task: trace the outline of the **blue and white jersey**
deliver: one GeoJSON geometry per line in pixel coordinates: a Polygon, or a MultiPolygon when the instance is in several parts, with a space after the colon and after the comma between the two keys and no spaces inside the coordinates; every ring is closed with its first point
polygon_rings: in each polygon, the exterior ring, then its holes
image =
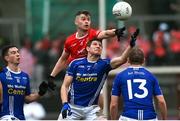
{"type": "Polygon", "coordinates": [[[153,100],[153,96],[162,95],[162,92],[159,85],[157,80],[149,71],[142,67],[129,67],[117,75],[113,83],[112,94],[112,95],[116,96],[120,96],[122,93],[123,99],[123,103],[124,101],[122,116],[126,116],[127,117],[136,119],[141,120],[153,119],[156,118],[156,114],[154,109],[153,100]]]}
{"type": "Polygon", "coordinates": [[[68,102],[71,102],[69,103],[74,104],[80,106],[86,106],[97,105],[100,92],[103,86],[109,72],[112,69],[110,63],[110,59],[99,59],[98,61],[94,62],[88,62],[87,58],[81,58],[73,61],[69,66],[67,70],[66,74],[73,77],[73,79],[68,95],[68,102]]]}
{"type": "Polygon", "coordinates": [[[29,78],[27,74],[21,71],[22,72],[14,72],[12,71],[7,67],[3,69],[3,70],[0,74],[0,80],[2,84],[3,90],[3,100],[0,117],[6,115],[11,115],[16,117],[21,120],[25,120],[24,114],[23,112],[23,108],[25,96],[30,94],[31,93],[30,90],[29,78]]]}

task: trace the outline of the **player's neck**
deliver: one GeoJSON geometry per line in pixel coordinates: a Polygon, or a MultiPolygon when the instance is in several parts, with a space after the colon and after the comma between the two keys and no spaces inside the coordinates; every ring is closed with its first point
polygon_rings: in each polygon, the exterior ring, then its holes
{"type": "Polygon", "coordinates": [[[76,35],[78,39],[79,38],[80,38],[88,34],[88,31],[86,31],[78,30],[76,35]]]}
{"type": "Polygon", "coordinates": [[[101,57],[98,55],[92,55],[88,54],[87,59],[89,61],[96,61],[101,57]]]}
{"type": "Polygon", "coordinates": [[[20,71],[20,67],[19,69],[18,65],[10,64],[9,63],[7,67],[11,70],[15,72],[19,72],[20,71]]]}
{"type": "Polygon", "coordinates": [[[143,65],[137,64],[131,64],[132,67],[141,67],[143,65]]]}

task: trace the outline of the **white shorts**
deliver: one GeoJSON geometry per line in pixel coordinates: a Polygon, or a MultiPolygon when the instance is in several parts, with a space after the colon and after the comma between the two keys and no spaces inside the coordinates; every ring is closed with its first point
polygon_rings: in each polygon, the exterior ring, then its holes
{"type": "MultiPolygon", "coordinates": [[[[139,121],[139,120],[131,118],[126,117],[121,115],[119,119],[119,121],[139,121]]],[[[155,119],[145,120],[148,121],[158,121],[158,119],[156,117],[155,119]]]]}
{"type": "Polygon", "coordinates": [[[19,119],[12,115],[5,115],[1,117],[0,120],[5,121],[14,121],[12,120],[21,121],[19,119]]]}
{"type": "MultiPolygon", "coordinates": [[[[73,105],[69,104],[69,105],[71,108],[71,110],[72,114],[65,119],[70,120],[95,120],[102,119],[102,117],[105,121],[106,118],[102,116],[102,112],[100,111],[100,107],[98,105],[94,105],[86,107],[76,106],[78,105],[73,105]]],[[[62,120],[62,116],[60,112],[58,119],[58,120],[62,120]]]]}

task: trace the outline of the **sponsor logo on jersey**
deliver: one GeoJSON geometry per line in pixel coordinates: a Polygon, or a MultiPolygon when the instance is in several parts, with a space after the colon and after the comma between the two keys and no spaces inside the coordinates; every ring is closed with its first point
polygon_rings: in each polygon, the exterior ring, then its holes
{"type": "Polygon", "coordinates": [[[21,89],[17,89],[9,88],[8,90],[8,94],[13,95],[24,95],[25,93],[25,91],[21,89]]]}
{"type": "Polygon", "coordinates": [[[20,83],[20,77],[15,77],[17,76],[13,77],[16,79],[17,83],[20,83]]]}
{"type": "Polygon", "coordinates": [[[12,79],[11,74],[8,70],[5,74],[6,76],[7,81],[8,80],[12,80],[13,78],[12,79]]]}
{"type": "Polygon", "coordinates": [[[26,87],[22,85],[13,85],[9,84],[7,85],[8,89],[8,94],[13,95],[24,95],[25,93],[25,91],[26,87]]]}
{"type": "Polygon", "coordinates": [[[97,81],[97,77],[83,77],[77,76],[76,79],[77,81],[82,82],[93,82],[97,81]]]}

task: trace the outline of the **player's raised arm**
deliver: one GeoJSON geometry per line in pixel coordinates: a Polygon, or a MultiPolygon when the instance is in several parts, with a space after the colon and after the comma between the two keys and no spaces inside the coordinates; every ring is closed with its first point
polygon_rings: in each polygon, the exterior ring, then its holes
{"type": "Polygon", "coordinates": [[[55,90],[56,84],[55,86],[54,79],[55,81],[55,76],[61,71],[66,68],[67,64],[67,61],[70,54],[68,53],[64,50],[62,54],[56,64],[51,73],[49,77],[48,84],[48,85],[51,90],[55,90]]]}
{"type": "Polygon", "coordinates": [[[125,29],[125,27],[121,27],[123,28],[113,29],[101,31],[97,37],[99,39],[105,39],[111,37],[117,36],[118,42],[120,39],[120,37],[122,37],[124,33],[125,29]]]}
{"type": "Polygon", "coordinates": [[[53,77],[54,77],[68,65],[66,63],[69,56],[69,53],[65,52],[65,50],[64,50],[61,56],[57,62],[50,75],[53,77]]]}
{"type": "Polygon", "coordinates": [[[136,44],[136,39],[139,33],[139,29],[137,29],[133,34],[131,37],[131,39],[129,45],[126,49],[122,54],[120,57],[113,58],[111,61],[111,66],[112,68],[116,68],[125,63],[126,63],[128,56],[131,51],[131,50],[136,44]]]}

